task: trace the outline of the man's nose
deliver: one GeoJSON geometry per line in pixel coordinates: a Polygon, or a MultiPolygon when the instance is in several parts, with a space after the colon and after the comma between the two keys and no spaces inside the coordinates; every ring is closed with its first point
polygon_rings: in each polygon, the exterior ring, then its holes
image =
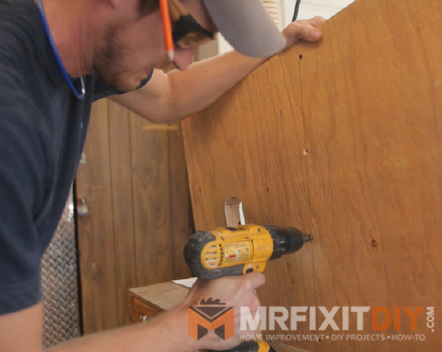
{"type": "Polygon", "coordinates": [[[196,48],[191,48],[193,49],[177,50],[175,51],[174,55],[174,59],[175,67],[179,70],[184,70],[188,68],[192,61],[196,51],[196,48]]]}

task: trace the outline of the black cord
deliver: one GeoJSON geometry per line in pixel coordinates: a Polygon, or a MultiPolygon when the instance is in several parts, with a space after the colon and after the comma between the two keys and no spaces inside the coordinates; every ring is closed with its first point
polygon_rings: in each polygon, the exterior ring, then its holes
{"type": "Polygon", "coordinates": [[[296,0],[295,8],[294,10],[294,14],[292,20],[292,22],[296,20],[298,16],[299,8],[301,0],[296,0]]]}

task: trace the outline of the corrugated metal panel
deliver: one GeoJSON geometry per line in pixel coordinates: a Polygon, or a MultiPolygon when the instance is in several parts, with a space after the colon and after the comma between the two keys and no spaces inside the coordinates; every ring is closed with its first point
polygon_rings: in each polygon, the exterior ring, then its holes
{"type": "Polygon", "coordinates": [[[81,335],[79,312],[79,300],[78,281],[77,258],[74,217],[72,196],[70,196],[56,232],[49,246],[42,259],[41,267],[42,269],[42,281],[44,314],[43,335],[42,339],[44,349],[49,347],[81,335]]]}

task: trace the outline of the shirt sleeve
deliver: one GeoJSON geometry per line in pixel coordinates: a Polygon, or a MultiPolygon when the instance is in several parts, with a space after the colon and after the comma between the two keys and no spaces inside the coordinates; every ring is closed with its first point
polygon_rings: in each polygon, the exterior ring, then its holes
{"type": "Polygon", "coordinates": [[[0,216],[0,314],[8,313],[27,308],[41,301],[41,273],[40,265],[42,250],[35,220],[41,207],[44,196],[44,172],[45,168],[44,147],[39,137],[36,114],[29,99],[24,95],[23,90],[13,86],[17,81],[11,72],[1,69],[0,74],[0,216]]]}

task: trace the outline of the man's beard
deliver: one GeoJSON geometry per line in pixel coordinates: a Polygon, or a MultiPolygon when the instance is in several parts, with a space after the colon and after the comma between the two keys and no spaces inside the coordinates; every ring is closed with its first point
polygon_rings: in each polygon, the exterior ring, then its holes
{"type": "Polygon", "coordinates": [[[107,32],[103,46],[98,52],[95,62],[94,68],[100,78],[108,85],[121,92],[125,92],[133,90],[139,86],[140,82],[132,84],[128,80],[128,74],[130,71],[130,66],[124,62],[126,62],[125,58],[130,55],[130,54],[124,44],[118,39],[119,29],[115,28],[110,28],[107,32]]]}

